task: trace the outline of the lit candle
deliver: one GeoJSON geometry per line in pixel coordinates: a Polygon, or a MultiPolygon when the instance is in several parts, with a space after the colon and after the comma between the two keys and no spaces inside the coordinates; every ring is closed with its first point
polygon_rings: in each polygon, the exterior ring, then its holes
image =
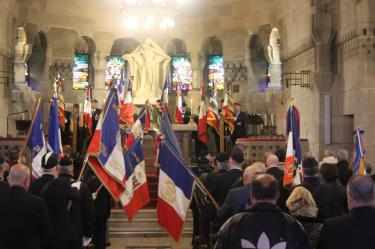
{"type": "Polygon", "coordinates": [[[264,117],[264,126],[267,126],[268,125],[267,120],[267,115],[265,112],[264,117]]]}
{"type": "Polygon", "coordinates": [[[190,99],[190,105],[191,111],[191,115],[193,115],[193,99],[190,99]]]}

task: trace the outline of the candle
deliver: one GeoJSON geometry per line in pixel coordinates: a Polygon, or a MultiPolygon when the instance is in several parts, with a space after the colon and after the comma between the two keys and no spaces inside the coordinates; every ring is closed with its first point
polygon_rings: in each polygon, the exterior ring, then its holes
{"type": "Polygon", "coordinates": [[[264,117],[264,126],[267,126],[267,115],[265,112],[264,117]]]}
{"type": "Polygon", "coordinates": [[[271,126],[274,126],[274,116],[273,112],[270,116],[271,120],[271,126]]]}
{"type": "Polygon", "coordinates": [[[193,115],[193,99],[190,99],[190,105],[191,111],[191,115],[193,115]]]}

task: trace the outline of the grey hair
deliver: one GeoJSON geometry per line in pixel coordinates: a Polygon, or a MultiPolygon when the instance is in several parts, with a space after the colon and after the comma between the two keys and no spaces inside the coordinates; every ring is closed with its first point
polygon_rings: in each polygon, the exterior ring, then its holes
{"type": "Polygon", "coordinates": [[[348,160],[349,157],[348,152],[345,148],[340,148],[337,153],[337,157],[339,161],[346,160],[348,160]]]}
{"type": "Polygon", "coordinates": [[[375,195],[375,187],[374,182],[370,177],[357,175],[358,176],[353,176],[349,181],[347,186],[348,194],[353,200],[358,202],[365,203],[373,202],[375,195]]]}

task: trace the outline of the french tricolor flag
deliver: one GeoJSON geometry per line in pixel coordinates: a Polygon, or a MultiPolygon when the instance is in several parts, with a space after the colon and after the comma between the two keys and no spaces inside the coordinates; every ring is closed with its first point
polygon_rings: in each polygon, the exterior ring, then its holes
{"type": "Polygon", "coordinates": [[[120,134],[118,112],[119,100],[117,90],[112,87],[107,97],[105,105],[100,117],[93,137],[87,151],[87,155],[89,155],[88,163],[104,185],[109,191],[115,200],[119,200],[121,194],[124,190],[123,183],[123,177],[125,173],[124,156],[123,152],[121,135],[120,134]]]}
{"type": "Polygon", "coordinates": [[[51,151],[59,157],[63,156],[62,146],[61,135],[59,123],[58,112],[58,104],[56,96],[54,96],[51,104],[50,115],[49,125],[48,132],[48,142],[47,147],[48,145],[48,150],[51,151]]]}
{"type": "Polygon", "coordinates": [[[178,87],[178,92],[177,90],[178,95],[177,99],[177,103],[175,115],[175,122],[178,124],[183,124],[183,120],[182,107],[182,92],[180,84],[178,87]]]}
{"type": "Polygon", "coordinates": [[[129,80],[127,89],[125,95],[124,101],[121,108],[120,113],[120,123],[123,124],[133,125],[134,123],[134,112],[135,114],[134,107],[132,97],[131,81],[129,80]]]}
{"type": "Polygon", "coordinates": [[[125,177],[124,175],[125,190],[121,196],[121,202],[127,215],[128,220],[132,220],[133,216],[137,213],[137,211],[145,206],[150,200],[145,169],[145,163],[143,154],[142,150],[141,137],[139,137],[133,144],[125,153],[124,157],[125,161],[125,177]]]}
{"type": "Polygon", "coordinates": [[[164,111],[168,112],[169,95],[169,88],[171,81],[171,74],[169,73],[168,72],[166,80],[163,87],[163,90],[161,98],[161,102],[163,106],[164,110],[164,111]]]}
{"type": "Polygon", "coordinates": [[[33,120],[31,125],[29,129],[29,133],[28,138],[26,142],[27,147],[30,149],[32,157],[32,175],[34,178],[38,178],[42,175],[42,171],[41,164],[42,156],[47,153],[47,147],[44,139],[43,126],[42,128],[43,118],[41,106],[41,99],[39,98],[34,114],[33,120]]]}
{"type": "Polygon", "coordinates": [[[176,241],[178,241],[180,237],[188,210],[191,202],[195,180],[194,176],[182,158],[172,147],[167,140],[163,140],[160,144],[159,160],[160,164],[158,195],[158,206],[157,204],[158,221],[159,225],[163,226],[176,241]]]}
{"type": "Polygon", "coordinates": [[[285,160],[284,173],[283,180],[283,184],[284,186],[288,186],[290,187],[293,182],[294,178],[294,161],[295,161],[293,145],[293,133],[294,132],[290,131],[288,137],[287,151],[285,160]]]}

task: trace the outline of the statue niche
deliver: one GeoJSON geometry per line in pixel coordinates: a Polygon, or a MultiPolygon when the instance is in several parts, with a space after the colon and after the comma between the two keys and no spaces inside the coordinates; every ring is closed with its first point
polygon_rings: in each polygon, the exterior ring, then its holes
{"type": "Polygon", "coordinates": [[[147,38],[133,53],[124,55],[124,59],[127,61],[130,68],[130,75],[134,77],[132,88],[134,103],[138,105],[144,104],[147,99],[154,101],[160,98],[170,63],[171,58],[154,42],[147,38]]]}

